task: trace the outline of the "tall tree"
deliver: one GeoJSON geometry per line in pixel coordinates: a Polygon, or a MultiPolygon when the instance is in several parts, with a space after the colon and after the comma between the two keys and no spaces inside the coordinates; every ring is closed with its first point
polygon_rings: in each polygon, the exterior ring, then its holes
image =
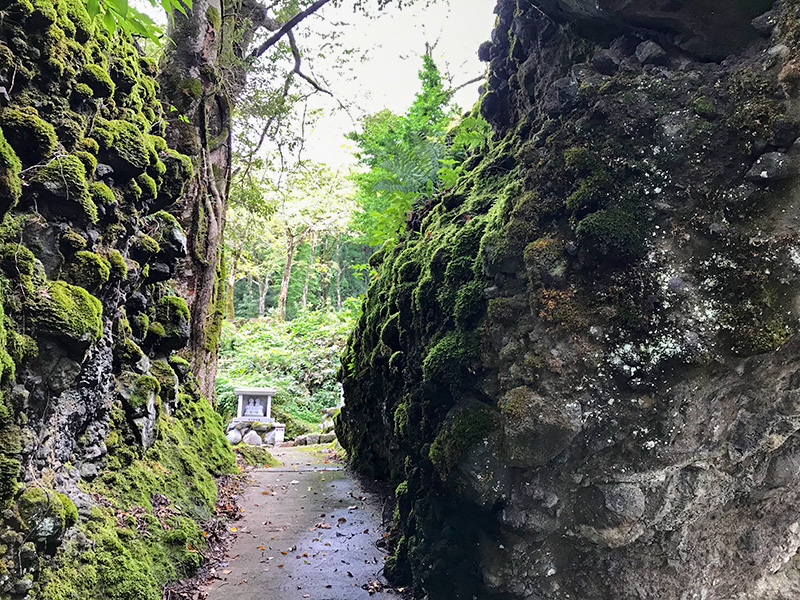
{"type": "MultiPolygon", "coordinates": [[[[277,101],[290,95],[294,78],[300,78],[314,90],[322,89],[301,70],[302,56],[292,31],[309,16],[328,4],[331,0],[284,0],[267,7],[255,0],[196,0],[184,13],[173,9],[168,30],[170,41],[167,45],[160,83],[164,101],[174,108],[169,137],[171,142],[194,160],[195,175],[178,207],[179,218],[188,234],[189,252],[176,274],[178,290],[188,301],[191,313],[191,334],[188,349],[204,395],[213,400],[219,334],[225,311],[225,275],[220,253],[231,181],[233,148],[232,137],[234,112],[244,90],[248,74],[259,58],[269,53],[268,61],[278,56],[290,62],[290,74],[278,86],[277,101]]],[[[381,8],[392,0],[376,0],[381,8]]]]}

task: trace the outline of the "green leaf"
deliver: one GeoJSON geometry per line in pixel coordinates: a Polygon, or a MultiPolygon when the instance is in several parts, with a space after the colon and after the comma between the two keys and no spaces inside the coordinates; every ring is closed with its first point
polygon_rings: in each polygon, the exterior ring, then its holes
{"type": "Polygon", "coordinates": [[[108,8],[119,17],[121,17],[119,24],[122,25],[128,13],[129,6],[126,0],[105,0],[108,8]]]}
{"type": "Polygon", "coordinates": [[[115,32],[116,28],[116,21],[114,17],[110,11],[106,11],[103,17],[103,24],[106,30],[110,36],[115,32]]]}
{"type": "Polygon", "coordinates": [[[98,15],[100,11],[100,7],[99,0],[87,0],[87,11],[91,19],[94,19],[98,15]]]}

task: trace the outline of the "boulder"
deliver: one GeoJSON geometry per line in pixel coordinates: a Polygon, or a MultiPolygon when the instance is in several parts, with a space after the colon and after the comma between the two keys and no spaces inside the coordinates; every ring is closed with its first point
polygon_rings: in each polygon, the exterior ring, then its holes
{"type": "Polygon", "coordinates": [[[243,439],[241,434],[237,429],[232,429],[228,431],[226,437],[228,441],[229,441],[231,445],[235,445],[240,443],[243,439]]]}
{"type": "Polygon", "coordinates": [[[327,444],[333,442],[336,438],[336,434],[332,432],[328,433],[326,433],[320,434],[319,439],[319,443],[322,444],[327,444]]]}
{"type": "Polygon", "coordinates": [[[244,435],[243,440],[245,444],[256,446],[260,446],[264,443],[260,435],[254,431],[250,431],[244,435]]]}

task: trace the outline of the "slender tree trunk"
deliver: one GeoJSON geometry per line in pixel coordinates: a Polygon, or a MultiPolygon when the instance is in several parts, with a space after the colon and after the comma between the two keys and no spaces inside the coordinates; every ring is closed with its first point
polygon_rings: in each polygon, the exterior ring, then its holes
{"type": "Polygon", "coordinates": [[[259,280],[257,281],[259,297],[259,317],[264,317],[266,310],[266,297],[269,289],[270,279],[270,275],[268,274],[264,276],[263,281],[259,280]]]}
{"type": "Polygon", "coordinates": [[[316,233],[312,231],[310,235],[310,254],[307,268],[302,297],[302,306],[305,311],[307,308],[307,299],[310,279],[314,267],[316,244],[316,233]]]}
{"type": "Polygon", "coordinates": [[[230,269],[227,278],[227,283],[225,292],[226,312],[226,317],[229,321],[233,321],[235,317],[235,311],[233,299],[234,289],[238,272],[238,266],[246,244],[249,238],[250,225],[248,221],[247,226],[231,259],[230,269]]]}
{"type": "Polygon", "coordinates": [[[279,318],[284,321],[286,317],[286,306],[288,295],[291,272],[296,241],[291,229],[286,227],[286,246],[287,246],[285,267],[282,279],[278,300],[279,318]]]}
{"type": "MultiPolygon", "coordinates": [[[[325,269],[320,279],[321,297],[321,307],[327,309],[328,305],[329,283],[330,278],[329,269],[325,269]]],[[[327,260],[328,254],[328,238],[326,235],[323,248],[321,255],[321,261],[327,260]]]]}
{"type": "Polygon", "coordinates": [[[335,260],[336,278],[337,311],[342,312],[341,283],[341,274],[342,270],[341,265],[341,236],[337,236],[336,243],[336,256],[335,260]]]}

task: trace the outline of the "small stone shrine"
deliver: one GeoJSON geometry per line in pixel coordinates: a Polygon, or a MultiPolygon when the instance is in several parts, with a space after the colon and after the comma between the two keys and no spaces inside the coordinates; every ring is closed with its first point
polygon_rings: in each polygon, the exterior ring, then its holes
{"type": "Polygon", "coordinates": [[[235,393],[238,398],[237,416],[231,420],[227,427],[227,437],[231,444],[236,444],[242,442],[254,445],[270,444],[274,445],[281,444],[284,440],[285,424],[276,423],[271,413],[272,398],[277,390],[273,388],[235,387],[235,393]]]}

